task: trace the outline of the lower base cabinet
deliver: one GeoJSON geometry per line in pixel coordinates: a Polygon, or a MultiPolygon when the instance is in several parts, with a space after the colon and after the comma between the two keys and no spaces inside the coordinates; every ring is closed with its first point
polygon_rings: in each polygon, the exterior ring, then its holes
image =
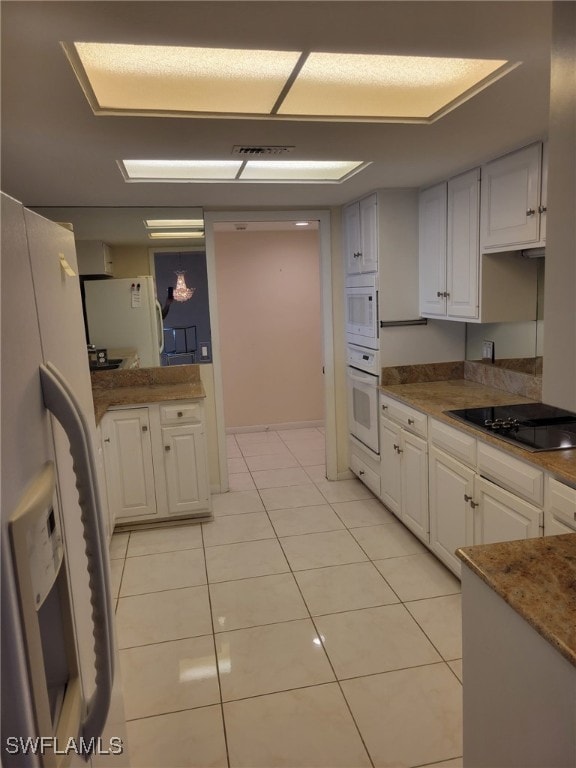
{"type": "Polygon", "coordinates": [[[210,509],[210,501],[203,410],[201,404],[188,404],[161,405],[157,404],[108,411],[102,420],[101,431],[109,508],[114,524],[154,521],[207,514],[210,509]]]}
{"type": "Polygon", "coordinates": [[[429,469],[430,501],[430,546],[437,556],[458,576],[461,571],[461,563],[454,553],[460,547],[537,537],[542,535],[543,511],[535,506],[477,474],[473,469],[463,464],[433,445],[430,449],[429,469]]]}
{"type": "Polygon", "coordinates": [[[429,542],[428,472],[428,448],[427,441],[405,430],[389,419],[381,417],[380,422],[381,463],[380,498],[387,507],[400,518],[403,523],[425,543],[429,542]]]}
{"type": "Polygon", "coordinates": [[[459,547],[468,546],[474,543],[474,517],[470,501],[473,497],[474,471],[434,446],[431,445],[429,459],[430,520],[430,546],[439,559],[455,573],[460,576],[461,562],[454,553],[459,547]]]}

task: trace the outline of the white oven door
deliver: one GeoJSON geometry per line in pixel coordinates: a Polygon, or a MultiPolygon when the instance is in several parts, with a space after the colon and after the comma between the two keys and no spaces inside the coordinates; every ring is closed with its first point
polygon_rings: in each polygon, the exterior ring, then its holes
{"type": "Polygon", "coordinates": [[[352,435],[377,454],[379,453],[378,408],[378,377],[349,367],[348,372],[348,403],[349,425],[350,434],[352,435]]]}
{"type": "Polygon", "coordinates": [[[377,293],[374,287],[346,287],[346,331],[348,340],[373,349],[378,349],[378,331],[377,322],[378,318],[377,293]]]}

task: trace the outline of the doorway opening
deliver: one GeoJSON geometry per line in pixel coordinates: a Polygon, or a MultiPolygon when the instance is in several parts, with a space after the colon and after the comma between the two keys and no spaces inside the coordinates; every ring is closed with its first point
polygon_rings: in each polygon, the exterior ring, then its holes
{"type": "Polygon", "coordinates": [[[216,407],[218,425],[221,490],[228,490],[226,432],[269,431],[285,430],[294,427],[326,430],[325,476],[330,477],[336,468],[334,441],[327,439],[335,432],[335,415],[333,411],[333,374],[330,233],[330,217],[327,211],[273,211],[242,213],[206,213],[206,241],[214,354],[216,407]],[[297,221],[308,221],[310,228],[305,235],[294,226],[297,221]]]}

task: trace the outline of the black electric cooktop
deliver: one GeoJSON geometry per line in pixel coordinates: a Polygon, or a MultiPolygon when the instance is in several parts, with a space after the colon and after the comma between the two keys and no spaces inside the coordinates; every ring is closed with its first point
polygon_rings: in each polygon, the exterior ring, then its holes
{"type": "Polygon", "coordinates": [[[459,420],[488,432],[506,441],[533,452],[555,450],[576,449],[576,414],[559,408],[541,403],[528,403],[474,408],[445,411],[445,413],[459,420]]]}

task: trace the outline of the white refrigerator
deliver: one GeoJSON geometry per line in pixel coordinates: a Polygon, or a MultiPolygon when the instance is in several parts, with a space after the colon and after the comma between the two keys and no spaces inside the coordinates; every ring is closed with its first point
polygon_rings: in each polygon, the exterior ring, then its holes
{"type": "Polygon", "coordinates": [[[133,278],[90,280],[84,280],[85,307],[88,329],[89,342],[99,348],[111,349],[118,348],[136,348],[141,367],[160,366],[160,356],[163,349],[163,330],[162,309],[156,298],[153,276],[139,276],[133,278]]]}
{"type": "Polygon", "coordinates": [[[2,193],[1,321],[2,351],[1,382],[1,651],[1,761],[4,768],[14,767],[129,765],[110,587],[106,515],[101,502],[101,465],[96,445],[96,430],[73,233],[28,210],[2,193]]]}

